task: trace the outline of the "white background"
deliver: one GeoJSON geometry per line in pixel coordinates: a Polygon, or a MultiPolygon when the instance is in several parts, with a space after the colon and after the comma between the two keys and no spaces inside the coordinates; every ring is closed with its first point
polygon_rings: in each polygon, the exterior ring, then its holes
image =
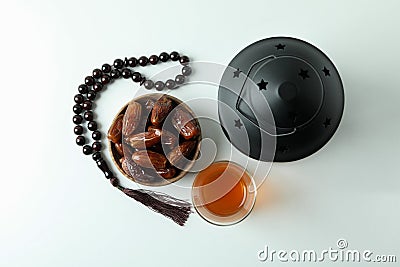
{"type": "MultiPolygon", "coordinates": [[[[346,238],[351,249],[369,249],[378,254],[395,254],[400,261],[399,205],[400,201],[399,139],[400,123],[400,51],[399,1],[199,1],[195,2],[185,1],[3,1],[0,13],[1,41],[1,134],[2,146],[0,196],[0,266],[208,266],[272,266],[278,263],[258,262],[257,252],[267,244],[271,249],[314,249],[318,251],[334,247],[338,238],[346,238]],[[273,165],[267,180],[260,189],[255,208],[246,221],[231,227],[216,227],[205,222],[197,214],[193,214],[185,227],[180,227],[136,203],[113,188],[105,179],[89,157],[85,157],[74,143],[72,116],[73,96],[85,76],[94,68],[119,57],[157,54],[163,51],[179,50],[193,59],[227,64],[243,48],[254,41],[271,36],[292,36],[308,41],[322,49],[336,64],[345,85],[346,102],[343,120],[334,138],[318,153],[298,162],[273,165]]],[[[131,82],[121,81],[110,87],[98,100],[99,121],[104,132],[119,108],[132,97],[137,89],[131,82]]],[[[190,93],[216,96],[218,92],[198,90],[190,93]]],[[[187,175],[188,184],[194,178],[187,175]]]]}

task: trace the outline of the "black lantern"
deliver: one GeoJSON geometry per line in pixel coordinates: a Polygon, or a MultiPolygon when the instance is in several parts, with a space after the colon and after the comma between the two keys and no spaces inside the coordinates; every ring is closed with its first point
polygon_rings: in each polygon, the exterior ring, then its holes
{"type": "Polygon", "coordinates": [[[268,161],[272,158],[278,162],[284,162],[298,160],[313,154],[326,144],[334,134],[340,122],[344,107],[344,90],[338,71],[328,57],[316,47],[299,39],[284,37],[274,37],[255,42],[239,52],[229,64],[222,77],[218,92],[220,122],[225,133],[232,144],[244,153],[252,158],[263,161],[268,161]],[[263,146],[272,142],[276,142],[275,156],[271,157],[270,146],[263,146]],[[243,135],[234,133],[240,130],[246,131],[248,140],[243,142],[243,135]],[[234,110],[236,119],[229,112],[225,112],[223,106],[227,106],[234,110]],[[243,143],[248,144],[249,148],[241,149],[243,143]]]}

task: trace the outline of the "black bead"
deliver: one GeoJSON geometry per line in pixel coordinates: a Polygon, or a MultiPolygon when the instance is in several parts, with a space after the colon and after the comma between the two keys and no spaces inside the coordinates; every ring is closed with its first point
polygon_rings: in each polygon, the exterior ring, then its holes
{"type": "Polygon", "coordinates": [[[73,122],[74,124],[78,124],[82,123],[83,119],[81,115],[74,115],[73,118],[73,122]]]}
{"type": "Polygon", "coordinates": [[[84,100],[84,98],[82,94],[78,94],[74,96],[74,101],[78,104],[82,103],[84,100]]]}
{"type": "Polygon", "coordinates": [[[159,59],[157,55],[154,55],[150,56],[149,60],[150,64],[155,65],[157,64],[159,59]]]}
{"type": "Polygon", "coordinates": [[[86,110],[91,110],[92,108],[92,102],[89,100],[85,100],[82,105],[83,109],[86,110]]]}
{"type": "Polygon", "coordinates": [[[105,74],[103,74],[101,78],[101,83],[104,85],[109,83],[110,81],[111,80],[109,75],[105,74]]]}
{"type": "Polygon", "coordinates": [[[100,92],[103,88],[103,87],[102,83],[98,82],[96,82],[93,86],[93,91],[98,92],[100,92]]]}
{"type": "Polygon", "coordinates": [[[132,73],[130,69],[126,68],[122,69],[122,77],[125,79],[127,79],[131,77],[132,75],[132,73]]]}
{"type": "Polygon", "coordinates": [[[84,94],[88,92],[88,86],[84,84],[80,84],[82,85],[79,85],[78,89],[79,93],[84,94]]]}
{"type": "Polygon", "coordinates": [[[177,84],[183,84],[185,80],[185,76],[181,75],[177,75],[175,78],[176,85],[177,84]]]}
{"type": "Polygon", "coordinates": [[[113,79],[117,79],[121,76],[121,72],[117,69],[113,69],[110,73],[111,78],[113,79]]]}
{"type": "Polygon", "coordinates": [[[142,78],[141,74],[138,72],[133,72],[132,75],[132,80],[135,82],[140,82],[142,78]]]}
{"type": "Polygon", "coordinates": [[[111,69],[111,65],[110,65],[106,63],[107,64],[103,64],[102,67],[102,71],[105,73],[109,73],[110,72],[112,68],[111,69]]]}
{"type": "Polygon", "coordinates": [[[114,176],[112,172],[109,168],[105,160],[101,158],[102,159],[97,160],[96,163],[98,167],[104,174],[107,179],[113,178],[110,180],[113,180],[112,184],[115,186],[119,185],[118,184],[118,179],[116,178],[114,178],[114,176]]]}
{"type": "Polygon", "coordinates": [[[82,113],[83,109],[81,105],[77,104],[76,103],[73,107],[73,111],[75,114],[79,114],[82,113]]]}
{"type": "Polygon", "coordinates": [[[182,74],[185,76],[189,76],[192,72],[192,71],[191,67],[187,66],[184,66],[182,69],[182,74]]]}
{"type": "Polygon", "coordinates": [[[145,88],[150,90],[151,89],[154,87],[154,82],[150,80],[146,80],[144,83],[144,86],[145,88]]]}
{"type": "Polygon", "coordinates": [[[171,79],[170,79],[166,81],[165,86],[169,89],[173,89],[176,85],[175,81],[171,79]]]}
{"type": "Polygon", "coordinates": [[[164,84],[162,81],[157,81],[155,84],[155,88],[158,92],[159,91],[163,90],[165,85],[164,84]]]}
{"type": "Polygon", "coordinates": [[[96,143],[95,141],[92,145],[93,150],[96,151],[100,151],[102,147],[101,143],[96,141],[96,143]]]}
{"type": "Polygon", "coordinates": [[[140,60],[138,61],[140,66],[146,66],[148,62],[148,58],[146,56],[142,56],[138,59],[140,60]]]}
{"type": "Polygon", "coordinates": [[[129,62],[127,57],[125,57],[124,62],[124,66],[127,67],[129,66],[129,62]]]}
{"type": "Polygon", "coordinates": [[[85,79],[85,84],[89,86],[93,85],[95,81],[93,77],[91,76],[87,76],[85,79]]]}
{"type": "Polygon", "coordinates": [[[98,160],[102,159],[101,153],[100,152],[96,152],[92,155],[92,159],[95,161],[99,161],[98,160]]]}
{"type": "Polygon", "coordinates": [[[93,130],[92,137],[94,140],[100,140],[101,138],[101,132],[97,130],[95,130],[94,132],[93,130]]]}
{"type": "Polygon", "coordinates": [[[124,61],[120,59],[116,59],[113,64],[114,67],[118,69],[119,69],[123,68],[124,64],[124,61]]]}
{"type": "Polygon", "coordinates": [[[84,114],[84,119],[87,121],[92,121],[94,117],[93,112],[91,111],[86,111],[84,114]]]}
{"type": "Polygon", "coordinates": [[[83,127],[80,125],[78,125],[74,127],[74,133],[77,135],[81,135],[83,132],[83,127]]]}
{"type": "Polygon", "coordinates": [[[90,131],[94,131],[97,130],[97,123],[94,121],[89,121],[87,125],[87,127],[90,131]]]}
{"type": "Polygon", "coordinates": [[[101,77],[102,73],[103,72],[99,69],[94,69],[92,73],[92,76],[97,79],[99,79],[101,77]]]}
{"type": "Polygon", "coordinates": [[[114,174],[110,171],[105,171],[104,173],[106,178],[109,179],[114,177],[114,174]]]}
{"type": "Polygon", "coordinates": [[[92,90],[91,90],[87,93],[87,97],[88,99],[93,101],[94,99],[95,101],[96,96],[96,92],[92,90]]]}
{"type": "Polygon", "coordinates": [[[100,159],[96,161],[96,163],[99,169],[103,171],[103,173],[107,172],[111,171],[110,170],[105,160],[104,159],[100,159]]]}
{"type": "Polygon", "coordinates": [[[138,60],[134,57],[132,57],[128,59],[128,66],[130,67],[134,67],[138,64],[138,60]]]}
{"type": "Polygon", "coordinates": [[[83,148],[83,152],[85,155],[89,155],[93,153],[93,151],[92,147],[88,145],[84,145],[83,148]]]}
{"type": "Polygon", "coordinates": [[[165,62],[169,60],[169,54],[165,52],[162,52],[159,56],[160,61],[165,62]]]}
{"type": "Polygon", "coordinates": [[[78,136],[76,139],[76,144],[79,146],[83,146],[86,142],[85,137],[83,136],[78,136]]]}
{"type": "Polygon", "coordinates": [[[179,60],[180,62],[180,64],[185,65],[187,65],[189,62],[189,58],[186,56],[181,56],[179,60]]]}
{"type": "Polygon", "coordinates": [[[170,53],[170,59],[173,61],[178,61],[180,58],[180,56],[178,52],[174,51],[170,53]]]}

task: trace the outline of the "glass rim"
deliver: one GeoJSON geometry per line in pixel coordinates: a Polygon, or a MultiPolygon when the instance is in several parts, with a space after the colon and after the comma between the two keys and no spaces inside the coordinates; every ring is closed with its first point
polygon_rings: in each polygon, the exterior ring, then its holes
{"type": "Polygon", "coordinates": [[[237,163],[232,161],[226,160],[220,160],[212,163],[208,166],[219,163],[226,163],[231,164],[243,170],[247,175],[249,182],[246,182],[246,199],[241,209],[237,212],[231,215],[225,216],[220,216],[215,214],[210,211],[203,205],[200,204],[196,198],[197,194],[194,194],[195,188],[195,182],[200,172],[196,176],[193,182],[192,187],[191,193],[192,201],[194,207],[197,213],[206,221],[214,225],[221,226],[228,226],[236,224],[242,221],[250,214],[254,207],[256,201],[257,189],[253,176],[243,167],[237,163]]]}

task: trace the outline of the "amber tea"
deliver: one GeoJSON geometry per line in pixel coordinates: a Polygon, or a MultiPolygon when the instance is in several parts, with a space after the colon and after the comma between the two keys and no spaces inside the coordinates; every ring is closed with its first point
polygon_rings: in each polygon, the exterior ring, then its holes
{"type": "Polygon", "coordinates": [[[234,163],[226,161],[214,163],[205,169],[198,173],[193,184],[193,202],[199,214],[212,223],[224,225],[235,223],[243,219],[250,212],[255,200],[255,189],[254,182],[246,170],[234,163]]]}

